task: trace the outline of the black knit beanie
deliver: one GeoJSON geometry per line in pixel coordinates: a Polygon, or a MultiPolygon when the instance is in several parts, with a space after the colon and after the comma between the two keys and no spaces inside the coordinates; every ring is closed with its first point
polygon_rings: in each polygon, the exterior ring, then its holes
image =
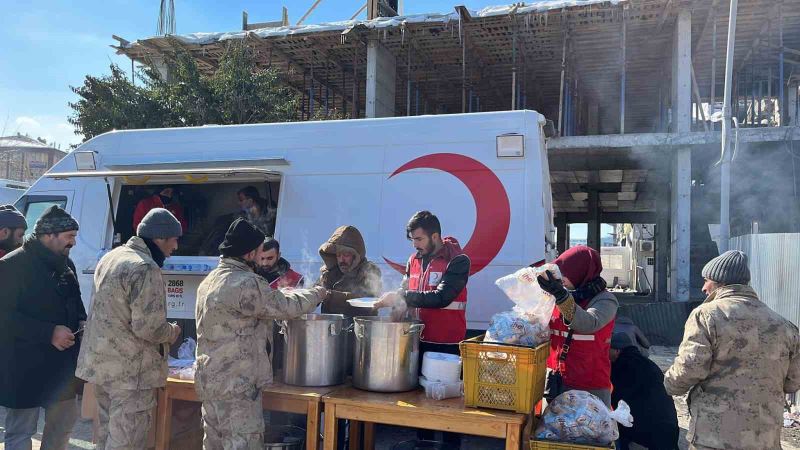
{"type": "Polygon", "coordinates": [[[246,220],[242,218],[237,218],[231,225],[227,231],[224,240],[219,247],[222,256],[227,257],[239,257],[247,254],[262,245],[265,240],[265,235],[246,220]]]}

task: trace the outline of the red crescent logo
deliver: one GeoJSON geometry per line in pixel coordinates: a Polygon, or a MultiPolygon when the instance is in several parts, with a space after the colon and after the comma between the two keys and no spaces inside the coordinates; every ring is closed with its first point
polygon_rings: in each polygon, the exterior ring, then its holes
{"type": "MultiPolygon", "coordinates": [[[[470,275],[477,273],[487,266],[498,254],[505,242],[510,224],[510,206],[506,190],[497,176],[487,167],[475,159],[462,155],[450,153],[438,153],[420,157],[409,162],[398,168],[389,178],[411,169],[428,168],[444,171],[458,178],[469,190],[475,202],[476,214],[476,222],[471,239],[463,249],[465,254],[469,256],[471,263],[470,275]]],[[[385,261],[399,273],[405,273],[405,265],[393,262],[384,257],[385,261]]]]}

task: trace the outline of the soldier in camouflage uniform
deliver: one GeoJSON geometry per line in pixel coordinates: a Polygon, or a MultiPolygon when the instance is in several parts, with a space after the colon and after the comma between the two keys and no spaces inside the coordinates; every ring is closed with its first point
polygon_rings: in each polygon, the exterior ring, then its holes
{"type": "Polygon", "coordinates": [[[272,381],[272,366],[266,350],[268,338],[272,336],[272,319],[291,319],[314,310],[328,292],[323,288],[285,292],[271,289],[267,280],[256,274],[254,270],[263,250],[265,235],[244,219],[238,218],[230,227],[220,248],[222,256],[218,267],[209,274],[199,286],[196,305],[197,343],[197,369],[195,379],[197,393],[203,404],[202,411],[205,434],[203,448],[207,450],[262,449],[264,445],[264,428],[261,395],[261,389],[272,381]]]}
{"type": "Polygon", "coordinates": [[[746,256],[742,252],[729,251],[709,262],[702,271],[705,282],[703,290],[709,297],[690,314],[677,358],[666,374],[664,382],[667,392],[672,395],[689,394],[687,400],[691,417],[688,439],[692,449],[724,449],[737,450],[780,449],[784,394],[800,390],[800,341],[797,328],[760,301],[755,291],[748,285],[750,277],[746,256]]]}
{"type": "Polygon", "coordinates": [[[166,209],[157,208],[149,211],[137,228],[137,236],[132,237],[126,244],[111,251],[99,261],[94,275],[95,293],[86,331],[78,362],[77,376],[96,385],[100,424],[96,449],[144,449],[153,419],[153,409],[156,404],[156,388],[166,386],[168,345],[180,336],[181,328],[166,321],[166,292],[161,270],[164,261],[177,247],[177,238],[182,234],[181,223],[166,209]]]}

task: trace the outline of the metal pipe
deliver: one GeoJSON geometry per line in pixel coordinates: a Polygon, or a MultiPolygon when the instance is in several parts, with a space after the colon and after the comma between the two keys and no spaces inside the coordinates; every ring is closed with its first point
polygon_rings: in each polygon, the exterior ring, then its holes
{"type": "MultiPolygon", "coordinates": [[[[512,25],[513,29],[512,46],[512,97],[511,110],[516,110],[517,92],[517,71],[516,62],[517,44],[517,40],[516,19],[511,19],[514,21],[512,25]]],[[[563,82],[563,72],[562,74],[562,84],[563,82]]]]}
{"type": "Polygon", "coordinates": [[[731,87],[733,72],[735,36],[738,7],[738,0],[731,0],[727,41],[724,96],[723,115],[721,139],[722,143],[721,174],[720,219],[720,252],[728,251],[730,236],[730,160],[728,156],[728,151],[730,136],[731,113],[730,109],[731,87]]]}
{"type": "Polygon", "coordinates": [[[783,30],[783,13],[782,2],[779,6],[779,45],[780,49],[779,60],[779,90],[778,94],[779,96],[778,105],[780,117],[779,126],[783,126],[786,122],[784,118],[786,115],[784,111],[785,105],[785,97],[784,86],[785,82],[784,77],[784,53],[783,30]]]}
{"type": "Polygon", "coordinates": [[[406,116],[410,116],[411,106],[411,75],[410,77],[411,71],[411,51],[412,47],[409,44],[407,51],[407,76],[406,74],[407,81],[406,85],[407,93],[407,105],[406,116]]]}
{"type": "Polygon", "coordinates": [[[625,134],[625,114],[626,92],[626,37],[627,33],[626,18],[626,8],[624,8],[622,14],[622,24],[621,47],[621,72],[620,95],[620,134],[625,134]]]}
{"type": "MultiPolygon", "coordinates": [[[[716,3],[713,4],[711,14],[713,14],[712,43],[711,79],[710,94],[710,104],[709,113],[713,116],[715,107],[716,93],[716,65],[717,43],[717,18],[716,16],[717,8],[716,3]]],[[[711,122],[711,128],[714,132],[716,126],[714,122],[711,122]]]]}
{"type": "Polygon", "coordinates": [[[563,118],[565,94],[565,79],[566,57],[566,52],[567,36],[565,31],[562,35],[563,44],[562,49],[562,56],[561,67],[560,84],[558,126],[558,131],[560,136],[564,136],[563,129],[563,118]]]}

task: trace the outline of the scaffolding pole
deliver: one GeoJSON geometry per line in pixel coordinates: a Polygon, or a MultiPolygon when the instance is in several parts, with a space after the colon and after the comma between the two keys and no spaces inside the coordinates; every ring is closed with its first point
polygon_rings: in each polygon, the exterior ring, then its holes
{"type": "MultiPolygon", "coordinates": [[[[717,6],[715,2],[712,6],[711,14],[713,15],[712,34],[712,50],[711,73],[710,100],[710,106],[709,111],[712,116],[715,107],[716,93],[716,66],[717,58],[716,59],[717,52],[717,6]]],[[[712,122],[711,124],[712,130],[715,130],[716,125],[712,122]]]]}
{"type": "Polygon", "coordinates": [[[729,148],[730,138],[731,112],[730,108],[731,98],[731,87],[733,74],[734,52],[735,35],[738,6],[738,0],[731,0],[727,41],[725,76],[724,98],[721,140],[721,184],[720,207],[720,253],[727,251],[729,247],[730,237],[730,154],[729,148]]]}
{"type": "MultiPolygon", "coordinates": [[[[566,51],[567,41],[567,33],[565,28],[562,34],[562,51],[561,66],[559,100],[558,127],[559,136],[564,136],[563,118],[564,112],[565,88],[566,51]]],[[[564,16],[562,11],[562,20],[564,16]]]]}
{"type": "Polygon", "coordinates": [[[620,94],[620,134],[625,134],[625,117],[626,95],[626,46],[627,27],[626,20],[627,4],[622,10],[621,42],[621,71],[620,94]]]}

